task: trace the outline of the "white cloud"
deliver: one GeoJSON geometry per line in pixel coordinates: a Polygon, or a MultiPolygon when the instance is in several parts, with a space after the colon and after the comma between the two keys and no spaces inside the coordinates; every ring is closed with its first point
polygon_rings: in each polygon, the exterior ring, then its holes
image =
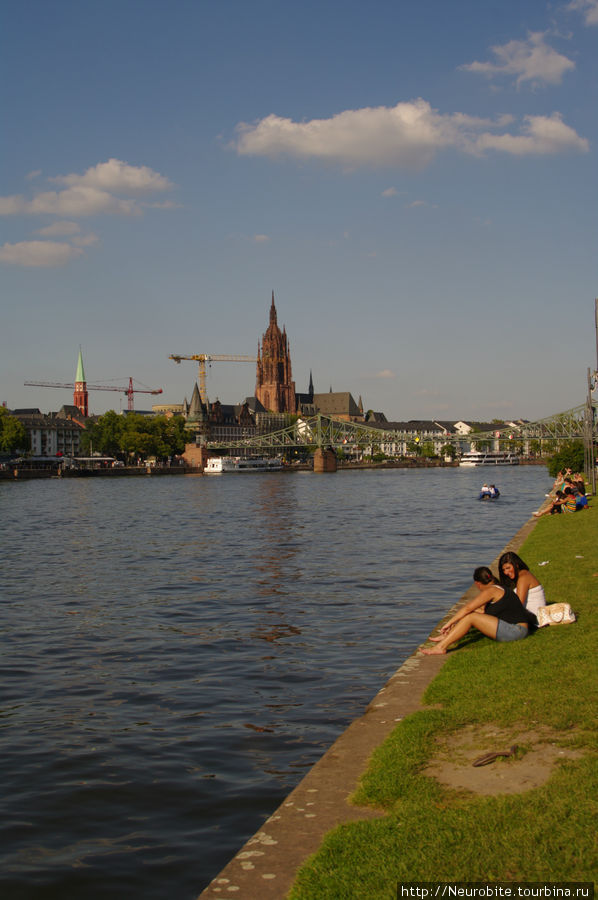
{"type": "Polygon", "coordinates": [[[100,214],[135,215],[142,215],[134,201],[120,199],[105,191],[92,187],[82,185],[68,188],[62,191],[51,191],[38,194],[26,205],[23,211],[32,214],[47,214],[75,216],[88,216],[100,214]]]}
{"type": "Polygon", "coordinates": [[[56,267],[66,264],[76,257],[82,255],[83,251],[66,243],[47,241],[29,241],[12,244],[6,243],[0,247],[0,262],[28,267],[56,267]]]}
{"type": "Polygon", "coordinates": [[[268,242],[271,238],[267,235],[263,234],[255,234],[253,238],[253,240],[257,243],[264,243],[268,242]]]}
{"type": "MultiPolygon", "coordinates": [[[[142,215],[142,204],[135,199],[135,195],[166,190],[173,186],[169,180],[146,166],[136,167],[115,159],[111,159],[107,162],[89,168],[83,175],[72,174],[50,178],[51,182],[67,185],[63,190],[39,192],[30,200],[21,195],[0,197],[0,215],[13,215],[17,214],[83,217],[101,214],[136,216],[142,215]],[[133,195],[131,199],[124,199],[118,194],[133,195]]],[[[151,205],[169,208],[174,204],[169,201],[151,205]]]]}
{"type": "Polygon", "coordinates": [[[105,192],[134,195],[172,189],[173,185],[168,179],[146,166],[132,166],[118,159],[112,158],[87,169],[83,175],[73,174],[53,177],[49,181],[74,187],[94,188],[105,192]]]}
{"type": "Polygon", "coordinates": [[[398,193],[395,187],[390,187],[386,189],[381,193],[382,198],[383,197],[388,198],[392,197],[397,196],[398,193]]]}
{"type": "Polygon", "coordinates": [[[59,221],[45,227],[38,229],[36,233],[45,236],[68,236],[79,233],[80,227],[77,223],[69,221],[59,221]]]}
{"type": "Polygon", "coordinates": [[[12,195],[5,197],[0,197],[0,215],[11,215],[23,212],[26,201],[22,195],[12,195]]]}
{"type": "Polygon", "coordinates": [[[177,209],[182,208],[182,204],[176,202],[171,200],[166,200],[164,201],[160,201],[150,202],[148,201],[140,202],[140,206],[145,208],[162,209],[177,209]]]}
{"type": "MultiPolygon", "coordinates": [[[[41,228],[36,232],[43,237],[72,237],[71,243],[46,241],[25,241],[0,247],[0,261],[25,266],[60,266],[81,255],[84,248],[99,242],[99,237],[95,233],[80,234],[80,225],[71,219],[101,215],[142,216],[142,207],[171,208],[174,204],[167,200],[156,203],[138,201],[137,195],[164,191],[174,187],[168,179],[146,166],[132,166],[115,158],[88,168],[83,175],[73,174],[56,176],[47,180],[66,187],[58,190],[39,191],[30,199],[20,194],[0,197],[0,216],[23,215],[59,216],[62,220],[41,228]]],[[[40,171],[28,173],[27,180],[38,176],[40,171]]]]}
{"type": "Polygon", "coordinates": [[[272,114],[252,125],[241,123],[237,129],[239,135],[235,147],[240,155],[268,156],[274,158],[286,156],[302,160],[315,160],[339,164],[349,168],[364,165],[421,168],[430,163],[438,152],[444,149],[455,149],[468,154],[481,155],[487,148],[520,155],[524,144],[532,149],[524,151],[543,154],[569,151],[586,152],[589,143],[563,123],[557,112],[551,117],[526,117],[523,126],[523,135],[507,133],[494,140],[494,132],[513,124],[512,116],[502,116],[493,121],[460,113],[442,114],[421,98],[415,101],[398,103],[395,107],[378,107],[344,111],[329,118],[298,123],[272,114]],[[535,140],[530,142],[530,130],[535,140]]]}
{"type": "Polygon", "coordinates": [[[582,12],[584,16],[585,24],[589,26],[598,25],[598,0],[573,0],[566,9],[574,10],[582,12]]]}
{"type": "Polygon", "coordinates": [[[76,245],[80,247],[85,247],[93,245],[99,241],[99,237],[95,233],[90,232],[89,234],[76,236],[72,238],[72,242],[76,245]]]}
{"type": "Polygon", "coordinates": [[[505,44],[491,47],[497,62],[475,62],[461,66],[463,70],[481,74],[490,78],[503,75],[516,76],[516,83],[519,85],[526,81],[535,83],[560,84],[565,73],[575,68],[575,63],[546,44],[544,32],[528,33],[528,39],[524,41],[513,40],[505,44]]]}
{"type": "Polygon", "coordinates": [[[242,155],[282,156],[287,155],[302,159],[316,159],[354,166],[365,164],[419,166],[429,163],[438,148],[451,142],[450,134],[453,128],[449,117],[441,117],[422,99],[411,102],[397,104],[394,108],[380,107],[344,111],[330,118],[299,123],[272,114],[253,125],[242,123],[238,126],[239,137],[236,146],[238,153],[242,155]]]}
{"type": "Polygon", "coordinates": [[[480,135],[477,140],[477,147],[479,151],[494,150],[506,152],[515,155],[547,155],[575,150],[586,153],[589,149],[589,143],[586,139],[579,137],[575,131],[564,123],[559,113],[553,113],[551,117],[541,116],[529,116],[525,117],[521,135],[494,135],[488,134],[480,135]]]}
{"type": "Polygon", "coordinates": [[[396,377],[395,373],[388,369],[384,369],[377,373],[373,376],[378,379],[392,379],[396,377]]]}
{"type": "Polygon", "coordinates": [[[41,192],[35,195],[32,200],[28,200],[21,195],[15,195],[7,197],[0,197],[0,215],[12,215],[16,214],[69,216],[82,217],[100,214],[141,215],[141,211],[134,201],[120,199],[104,191],[82,186],[58,191],[41,192]]]}

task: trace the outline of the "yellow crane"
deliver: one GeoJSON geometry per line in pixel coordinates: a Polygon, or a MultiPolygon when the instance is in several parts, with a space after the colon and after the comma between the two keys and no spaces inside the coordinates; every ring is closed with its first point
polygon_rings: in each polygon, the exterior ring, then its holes
{"type": "Polygon", "coordinates": [[[198,375],[200,396],[203,403],[205,403],[207,398],[206,385],[206,364],[209,366],[214,361],[252,362],[257,363],[257,357],[253,356],[229,355],[197,354],[188,356],[178,355],[170,355],[169,358],[180,364],[182,360],[190,360],[198,362],[198,375]]]}

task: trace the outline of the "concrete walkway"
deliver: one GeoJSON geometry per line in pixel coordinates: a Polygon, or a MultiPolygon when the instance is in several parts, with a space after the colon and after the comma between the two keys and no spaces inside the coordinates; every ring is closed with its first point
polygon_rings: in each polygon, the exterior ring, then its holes
{"type": "MultiPolygon", "coordinates": [[[[423,656],[417,649],[390,679],[369,705],[364,715],[353,722],[309,772],[262,827],[242,848],[200,895],[201,900],[219,897],[235,897],[239,900],[283,900],[288,894],[298,870],[309,856],[317,851],[326,833],[340,824],[361,819],[376,818],[386,813],[350,805],[348,799],[355,790],[372,754],[404,717],[423,708],[421,701],[426,689],[445,663],[447,656],[423,656]]],[[[501,552],[508,550],[517,551],[535,526],[538,519],[529,520],[501,552]]],[[[446,615],[446,620],[464,603],[472,597],[475,590],[473,585],[446,615]]],[[[496,571],[498,555],[493,564],[496,571]]]]}

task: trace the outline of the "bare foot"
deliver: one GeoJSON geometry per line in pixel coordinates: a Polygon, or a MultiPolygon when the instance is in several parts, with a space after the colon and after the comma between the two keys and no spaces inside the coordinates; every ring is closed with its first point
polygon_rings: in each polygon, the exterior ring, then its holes
{"type": "Polygon", "coordinates": [[[445,635],[438,635],[433,637],[431,636],[427,639],[432,642],[439,642],[443,640],[444,636],[445,635]]]}
{"type": "Polygon", "coordinates": [[[422,648],[422,653],[426,655],[442,655],[446,654],[446,650],[439,647],[435,647],[431,648],[422,648]]]}

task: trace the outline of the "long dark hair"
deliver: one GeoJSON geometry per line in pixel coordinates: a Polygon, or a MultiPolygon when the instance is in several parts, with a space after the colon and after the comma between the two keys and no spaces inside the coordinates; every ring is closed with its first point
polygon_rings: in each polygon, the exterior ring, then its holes
{"type": "Polygon", "coordinates": [[[473,574],[473,581],[486,585],[492,584],[497,582],[497,580],[491,571],[487,566],[481,566],[476,568],[473,574]]]}
{"type": "Polygon", "coordinates": [[[515,553],[511,551],[507,551],[500,556],[498,564],[499,578],[501,586],[512,587],[516,584],[520,571],[529,571],[527,564],[515,553]],[[503,571],[504,564],[511,564],[514,569],[514,578],[508,578],[503,571]]]}

